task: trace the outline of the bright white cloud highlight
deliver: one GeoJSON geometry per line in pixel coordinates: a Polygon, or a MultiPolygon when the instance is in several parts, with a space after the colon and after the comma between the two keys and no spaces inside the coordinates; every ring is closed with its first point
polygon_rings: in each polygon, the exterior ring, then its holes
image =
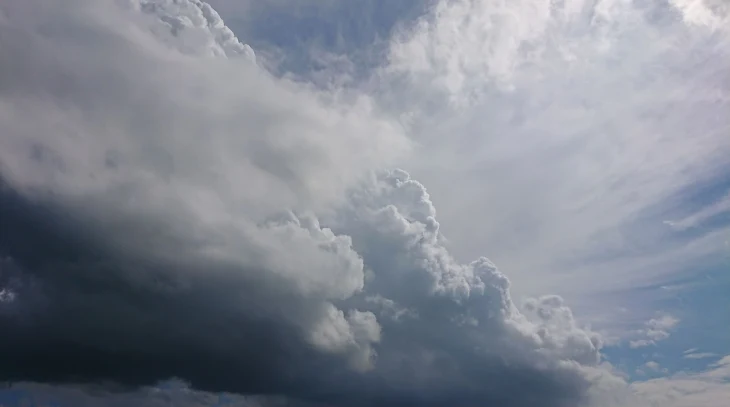
{"type": "MultiPolygon", "coordinates": [[[[680,238],[661,222],[667,219],[701,220],[724,209],[721,203],[709,208],[684,207],[685,192],[720,184],[728,166],[730,89],[722,69],[730,60],[728,35],[722,26],[689,24],[681,20],[689,11],[662,2],[590,1],[463,1],[439,1],[432,11],[393,39],[389,64],[378,77],[392,78],[382,92],[384,100],[411,112],[412,124],[422,152],[409,163],[410,172],[427,184],[438,201],[445,232],[458,258],[470,258],[488,248],[494,261],[509,270],[519,294],[534,295],[547,287],[589,307],[597,294],[617,308],[628,299],[614,295],[640,285],[660,284],[687,271],[687,264],[696,265],[725,249],[726,227],[680,238]]],[[[610,318],[607,306],[601,311],[588,311],[597,319],[610,318]]],[[[713,13],[726,15],[706,3],[694,2],[713,13]]],[[[637,318],[649,317],[642,307],[637,318]]]]}

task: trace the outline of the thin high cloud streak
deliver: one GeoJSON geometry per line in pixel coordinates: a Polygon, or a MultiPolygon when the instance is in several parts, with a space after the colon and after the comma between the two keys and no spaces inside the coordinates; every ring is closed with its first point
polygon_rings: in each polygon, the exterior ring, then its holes
{"type": "Polygon", "coordinates": [[[382,97],[395,106],[411,106],[411,119],[422,150],[409,165],[411,172],[429,186],[437,200],[445,230],[458,257],[469,258],[488,246],[494,260],[509,270],[517,289],[529,294],[548,288],[580,301],[598,293],[621,291],[640,285],[659,284],[685,272],[688,263],[700,269],[705,257],[724,249],[728,226],[681,236],[662,222],[677,219],[677,226],[703,221],[726,212],[726,202],[707,203],[688,214],[678,198],[690,186],[719,184],[729,169],[730,83],[725,67],[730,63],[728,11],[723,2],[629,2],[604,0],[555,2],[543,1],[445,1],[393,40],[390,65],[377,78],[390,78],[382,97]]]}
{"type": "Polygon", "coordinates": [[[714,203],[686,217],[676,221],[666,221],[666,223],[674,229],[681,231],[703,226],[723,215],[730,213],[730,193],[729,193],[714,203]]]}
{"type": "Polygon", "coordinates": [[[522,313],[509,296],[510,281],[486,258],[460,264],[443,245],[433,207],[425,188],[400,170],[370,177],[410,147],[401,125],[382,114],[367,95],[344,89],[325,91],[271,76],[258,66],[250,48],[239,43],[208,4],[194,0],[185,2],[43,1],[3,2],[0,34],[3,65],[0,93],[0,198],[3,289],[13,293],[0,304],[1,352],[0,380],[19,382],[99,384],[110,381],[132,390],[177,376],[202,392],[222,391],[338,406],[396,405],[400,406],[489,403],[518,407],[540,403],[549,407],[567,407],[582,403],[605,405],[602,395],[628,389],[625,382],[599,368],[601,339],[578,324],[559,296],[536,298],[522,313]],[[398,309],[412,310],[394,319],[398,309]],[[318,214],[330,225],[320,226],[318,214]]]}

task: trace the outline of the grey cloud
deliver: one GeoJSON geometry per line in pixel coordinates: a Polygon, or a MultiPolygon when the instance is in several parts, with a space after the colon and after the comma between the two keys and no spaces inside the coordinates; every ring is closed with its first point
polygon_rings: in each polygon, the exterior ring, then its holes
{"type": "Polygon", "coordinates": [[[216,394],[203,392],[190,389],[188,384],[175,380],[165,382],[153,387],[145,387],[130,391],[111,390],[107,387],[91,385],[58,386],[36,383],[16,383],[7,388],[0,390],[0,402],[11,406],[18,405],[32,405],[40,407],[165,407],[173,406],[192,407],[282,407],[291,405],[282,400],[249,396],[240,396],[232,394],[216,394]]]}
{"type": "Polygon", "coordinates": [[[582,402],[592,384],[576,366],[597,366],[601,341],[597,335],[580,328],[560,297],[550,296],[530,303],[525,314],[518,310],[509,295],[509,280],[485,257],[468,264],[461,264],[452,257],[443,242],[435,209],[425,188],[403,171],[397,170],[378,177],[375,181],[352,194],[349,207],[331,221],[333,229],[352,236],[354,248],[362,255],[367,269],[371,270],[363,296],[378,294],[378,302],[367,296],[365,303],[397,305],[400,309],[417,311],[417,318],[389,318],[392,314],[389,308],[372,307],[373,311],[382,316],[383,338],[378,347],[378,361],[375,368],[393,388],[401,386],[422,397],[422,405],[444,403],[494,402],[506,405],[530,405],[538,400],[545,405],[575,405],[582,402]],[[530,392],[520,392],[509,384],[529,380],[530,392]],[[409,374],[415,376],[412,382],[402,379],[409,374]]]}
{"type": "Polygon", "coordinates": [[[725,406],[730,395],[730,356],[725,356],[720,360],[707,366],[703,371],[695,372],[680,371],[672,375],[636,383],[631,385],[635,391],[645,397],[646,405],[654,407],[692,407],[697,406],[718,407],[725,406]]]}
{"type": "Polygon", "coordinates": [[[289,385],[306,390],[307,374],[288,368],[291,377],[272,386],[284,363],[332,363],[331,372],[351,366],[368,369],[379,329],[371,313],[336,308],[331,301],[346,298],[363,287],[363,264],[345,236],[336,236],[309,217],[287,214],[287,208],[328,206],[347,184],[408,145],[395,124],[379,117],[363,96],[351,103],[286,81],[276,80],[244,58],[239,59],[228,50],[244,50],[202,2],[159,2],[159,7],[117,7],[115,2],[65,2],[35,1],[3,4],[2,69],[0,160],[2,172],[2,254],[23,284],[3,286],[4,349],[14,349],[1,371],[3,378],[61,381],[109,379],[136,385],[179,374],[201,388],[230,388],[245,392],[284,392],[289,385]],[[189,45],[184,30],[206,33],[211,37],[199,47],[226,50],[225,55],[170,48],[172,38],[189,45]],[[163,41],[158,40],[173,12],[185,23],[163,41]]]}
{"type": "Polygon", "coordinates": [[[161,380],[177,377],[189,383],[201,401],[220,391],[265,397],[262,402],[304,402],[334,406],[396,406],[479,405],[572,407],[590,403],[612,374],[598,375],[601,342],[597,335],[580,327],[560,296],[547,296],[527,303],[523,312],[511,300],[509,279],[484,256],[468,264],[457,261],[444,243],[434,206],[424,186],[399,169],[367,179],[372,170],[384,167],[410,146],[398,123],[386,119],[367,96],[341,90],[327,92],[273,77],[255,63],[206,4],[198,1],[115,2],[36,0],[4,4],[0,32],[2,67],[0,79],[0,253],[3,263],[0,283],[6,299],[0,305],[0,379],[17,382],[95,384],[111,381],[128,391],[104,397],[113,405],[126,397],[156,401],[144,391],[161,380]]]}

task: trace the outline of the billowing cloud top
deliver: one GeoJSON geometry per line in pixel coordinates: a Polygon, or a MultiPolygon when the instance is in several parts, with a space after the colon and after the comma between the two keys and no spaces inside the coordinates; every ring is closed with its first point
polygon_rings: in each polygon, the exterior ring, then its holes
{"type": "Polygon", "coordinates": [[[39,392],[48,384],[98,385],[110,382],[154,399],[147,386],[175,377],[190,384],[188,405],[211,402],[208,392],[225,392],[257,397],[238,400],[246,405],[286,402],[336,406],[466,406],[481,405],[562,407],[628,405],[628,384],[601,366],[601,337],[578,324],[560,296],[544,296],[516,306],[510,295],[510,280],[486,257],[465,264],[456,260],[443,241],[432,200],[424,187],[403,170],[382,171],[412,147],[404,125],[365,94],[352,89],[322,89],[273,76],[258,65],[252,49],[238,40],[209,5],[201,1],[19,0],[0,5],[0,251],[0,380],[34,383],[39,392]]]}

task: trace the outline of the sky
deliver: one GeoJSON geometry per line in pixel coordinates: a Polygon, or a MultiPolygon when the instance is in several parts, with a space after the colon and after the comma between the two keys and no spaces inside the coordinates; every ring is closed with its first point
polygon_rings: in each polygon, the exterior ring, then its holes
{"type": "Polygon", "coordinates": [[[11,0],[0,4],[0,337],[0,406],[16,406],[25,398],[45,406],[275,406],[350,407],[365,406],[724,407],[730,398],[730,67],[730,6],[725,0],[267,0],[11,0]]]}

